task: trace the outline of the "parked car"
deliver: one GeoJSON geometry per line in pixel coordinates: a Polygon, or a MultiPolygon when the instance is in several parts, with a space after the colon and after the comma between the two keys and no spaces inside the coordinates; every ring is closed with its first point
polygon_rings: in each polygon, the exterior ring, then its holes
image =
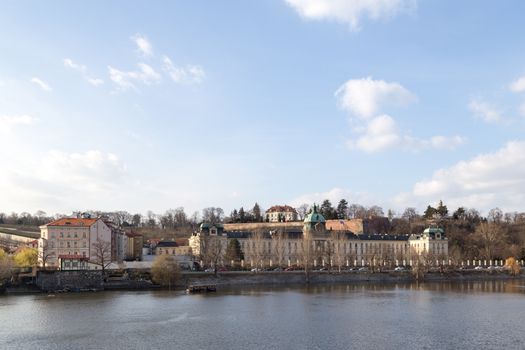
{"type": "Polygon", "coordinates": [[[482,270],[485,269],[481,266],[477,266],[473,269],[476,270],[482,270]]]}
{"type": "Polygon", "coordinates": [[[368,270],[368,268],[366,267],[360,267],[358,271],[363,272],[369,271],[368,270]]]}
{"type": "Polygon", "coordinates": [[[254,272],[258,272],[262,270],[258,268],[257,268],[253,268],[249,271],[254,272]]]}
{"type": "Polygon", "coordinates": [[[401,266],[397,266],[394,270],[395,271],[406,271],[406,270],[405,268],[401,266]]]}
{"type": "Polygon", "coordinates": [[[206,272],[214,272],[216,271],[212,268],[207,268],[203,271],[206,272]]]}

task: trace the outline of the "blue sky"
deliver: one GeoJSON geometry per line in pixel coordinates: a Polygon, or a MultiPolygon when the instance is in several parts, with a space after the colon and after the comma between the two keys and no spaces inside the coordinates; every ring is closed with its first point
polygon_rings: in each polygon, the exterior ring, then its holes
{"type": "Polygon", "coordinates": [[[154,211],[183,206],[190,212],[210,206],[221,206],[226,212],[241,206],[312,203],[326,198],[370,205],[375,204],[401,212],[408,206],[423,208],[442,199],[449,207],[466,206],[486,210],[494,207],[522,211],[525,196],[525,51],[523,44],[525,3],[520,1],[304,0],[238,1],[105,2],[97,1],[81,4],[67,2],[5,1],[0,16],[0,148],[0,211],[44,211],[51,213],[85,209],[154,211]]]}

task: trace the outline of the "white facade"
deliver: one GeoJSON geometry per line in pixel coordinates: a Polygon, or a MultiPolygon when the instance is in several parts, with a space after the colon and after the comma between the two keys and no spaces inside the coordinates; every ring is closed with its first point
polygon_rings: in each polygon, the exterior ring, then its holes
{"type": "Polygon", "coordinates": [[[93,244],[98,240],[111,243],[111,230],[101,219],[81,218],[63,218],[40,227],[41,232],[41,236],[39,240],[39,263],[43,265],[45,259],[45,265],[51,267],[59,268],[59,260],[60,256],[66,256],[71,257],[76,256],[91,259],[93,252],[93,244]]]}

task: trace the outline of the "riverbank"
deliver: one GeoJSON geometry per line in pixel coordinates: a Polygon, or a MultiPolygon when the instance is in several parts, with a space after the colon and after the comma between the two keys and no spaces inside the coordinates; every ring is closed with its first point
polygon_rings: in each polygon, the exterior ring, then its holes
{"type": "MultiPolygon", "coordinates": [[[[278,285],[284,285],[291,284],[295,285],[308,284],[340,284],[363,283],[399,283],[412,282],[416,281],[415,277],[408,271],[398,272],[345,272],[341,273],[313,272],[307,276],[303,271],[295,271],[291,272],[259,272],[255,273],[233,272],[213,274],[190,273],[184,274],[178,286],[183,287],[196,284],[214,284],[218,286],[278,285]]],[[[506,280],[525,279],[525,274],[521,274],[517,276],[511,275],[504,271],[453,271],[449,272],[431,272],[424,275],[420,282],[445,281],[453,282],[459,281],[506,280]]]]}
{"type": "MultiPolygon", "coordinates": [[[[414,275],[409,271],[368,272],[360,271],[331,272],[325,271],[310,272],[308,276],[302,271],[277,272],[273,271],[262,272],[230,271],[228,272],[211,273],[203,272],[184,272],[174,287],[178,289],[184,289],[189,285],[215,285],[219,287],[236,287],[262,285],[273,285],[342,284],[365,283],[377,284],[388,283],[408,283],[416,281],[414,275]]],[[[45,271],[38,273],[34,286],[9,287],[4,292],[8,294],[16,294],[50,292],[75,292],[113,290],[144,290],[159,289],[159,286],[144,278],[107,278],[99,271],[45,271]]],[[[503,270],[482,271],[474,270],[458,270],[443,272],[428,272],[418,282],[451,282],[474,281],[507,280],[525,280],[525,273],[514,276],[503,270]]]]}

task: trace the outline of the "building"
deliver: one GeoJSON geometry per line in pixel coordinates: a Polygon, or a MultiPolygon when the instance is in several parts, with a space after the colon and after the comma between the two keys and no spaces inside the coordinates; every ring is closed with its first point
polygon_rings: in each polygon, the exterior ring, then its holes
{"type": "Polygon", "coordinates": [[[95,254],[94,247],[95,243],[105,244],[110,248],[112,235],[110,227],[99,218],[81,217],[83,218],[63,218],[44,225],[40,226],[41,234],[39,241],[39,263],[48,267],[60,268],[61,266],[66,267],[66,262],[72,266],[76,262],[78,266],[85,261],[93,261],[95,254]]]}
{"type": "Polygon", "coordinates": [[[253,266],[287,266],[291,265],[328,266],[359,266],[363,265],[380,266],[408,265],[412,262],[424,260],[431,263],[448,259],[448,242],[442,229],[434,227],[429,228],[419,235],[392,235],[363,233],[363,225],[358,222],[341,222],[337,224],[331,221],[328,227],[327,222],[314,205],[313,210],[307,215],[303,223],[265,223],[237,224],[224,227],[222,226],[203,224],[199,231],[195,232],[189,240],[194,256],[208,266],[232,263],[226,261],[224,256],[229,240],[235,239],[239,241],[244,257],[242,264],[253,266]],[[348,228],[352,228],[359,232],[354,232],[348,228]]]}
{"type": "Polygon", "coordinates": [[[143,250],[144,244],[143,239],[143,235],[135,232],[126,232],[125,234],[127,237],[127,250],[125,253],[125,260],[129,260],[142,261],[143,257],[143,250]]]}
{"type": "Polygon", "coordinates": [[[273,206],[267,210],[265,216],[267,222],[288,222],[297,221],[297,211],[293,207],[286,205],[277,205],[273,206]]]}
{"type": "Polygon", "coordinates": [[[128,250],[128,246],[129,240],[127,235],[125,231],[120,228],[114,223],[104,218],[103,222],[110,228],[111,232],[111,261],[121,262],[125,259],[128,250]]]}

